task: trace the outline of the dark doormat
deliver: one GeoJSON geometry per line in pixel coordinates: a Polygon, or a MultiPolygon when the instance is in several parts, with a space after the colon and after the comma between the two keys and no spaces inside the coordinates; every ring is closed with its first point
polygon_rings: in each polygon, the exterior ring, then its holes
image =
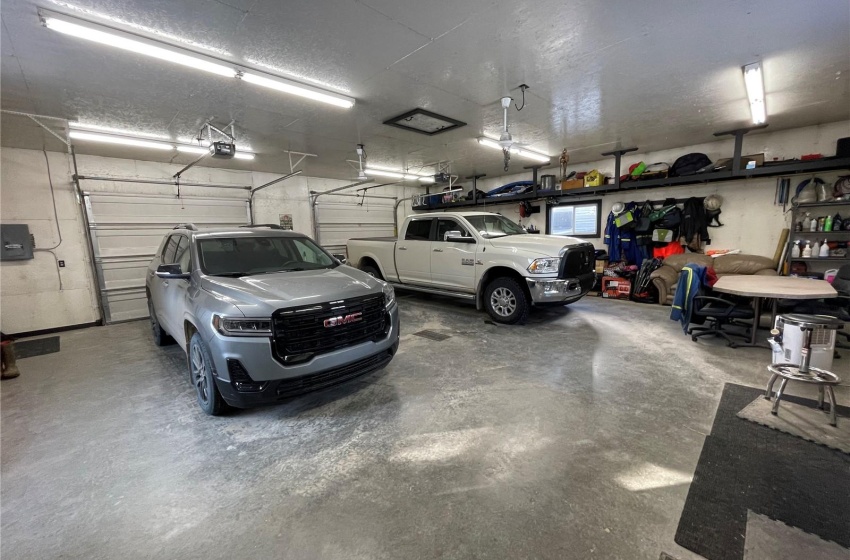
{"type": "MultiPolygon", "coordinates": [[[[711,560],[739,560],[743,559],[747,522],[747,509],[846,547],[850,547],[850,524],[847,513],[850,502],[850,455],[739,418],[735,415],[761,394],[761,390],[726,383],[711,431],[706,438],[674,539],[678,544],[711,560]]],[[[815,405],[811,400],[788,396],[787,401],[802,404],[815,405]]]]}
{"type": "Polygon", "coordinates": [[[15,354],[17,359],[21,359],[59,352],[60,350],[60,336],[51,336],[44,338],[20,341],[15,341],[15,354]]]}

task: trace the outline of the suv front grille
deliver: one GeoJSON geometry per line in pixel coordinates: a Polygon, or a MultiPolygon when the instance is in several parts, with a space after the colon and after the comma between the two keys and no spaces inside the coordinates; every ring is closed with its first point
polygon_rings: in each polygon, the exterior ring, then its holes
{"type": "Polygon", "coordinates": [[[384,337],[389,324],[383,293],[326,303],[279,310],[272,315],[273,342],[276,358],[287,365],[306,361],[316,355],[369,341],[374,341],[384,337]]]}
{"type": "Polygon", "coordinates": [[[574,278],[594,272],[595,266],[595,250],[592,244],[584,244],[568,249],[563,258],[559,278],[574,278]]]}

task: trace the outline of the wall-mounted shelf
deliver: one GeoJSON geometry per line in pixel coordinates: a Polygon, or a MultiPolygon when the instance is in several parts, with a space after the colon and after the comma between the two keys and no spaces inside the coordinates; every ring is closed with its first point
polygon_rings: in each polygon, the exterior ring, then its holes
{"type": "MultiPolygon", "coordinates": [[[[412,207],[416,211],[456,208],[478,207],[489,205],[511,203],[529,200],[555,198],[560,199],[579,196],[589,196],[628,191],[667,187],[677,187],[723,181],[738,181],[754,178],[772,177],[850,169],[850,158],[834,158],[779,164],[773,164],[754,169],[741,169],[736,173],[731,170],[726,170],[687,176],[621,182],[616,177],[614,183],[595,187],[580,188],[563,191],[559,190],[530,192],[517,195],[487,198],[479,198],[475,201],[467,200],[412,207]]],[[[800,208],[819,206],[829,206],[837,204],[833,203],[820,203],[800,204],[800,208]]]]}

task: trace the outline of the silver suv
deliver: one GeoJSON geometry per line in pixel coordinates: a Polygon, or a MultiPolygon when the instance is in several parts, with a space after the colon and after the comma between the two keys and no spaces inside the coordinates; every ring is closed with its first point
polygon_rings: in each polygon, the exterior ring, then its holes
{"type": "Polygon", "coordinates": [[[392,287],[336,259],[306,236],[271,226],[202,231],[189,224],[177,226],[163,241],[148,269],[146,288],[153,336],[157,345],[164,345],[173,337],[187,354],[190,379],[195,388],[199,405],[209,415],[221,414],[226,405],[241,407],[276,402],[302,393],[334,385],[386,366],[394,356],[399,344],[399,315],[392,287]]]}

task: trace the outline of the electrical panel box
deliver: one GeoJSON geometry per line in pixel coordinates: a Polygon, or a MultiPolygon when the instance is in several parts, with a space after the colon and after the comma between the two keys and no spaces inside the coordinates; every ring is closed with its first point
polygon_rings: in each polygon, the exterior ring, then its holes
{"type": "Polygon", "coordinates": [[[24,224],[0,224],[0,261],[23,260],[33,259],[33,244],[28,225],[24,224]]]}

